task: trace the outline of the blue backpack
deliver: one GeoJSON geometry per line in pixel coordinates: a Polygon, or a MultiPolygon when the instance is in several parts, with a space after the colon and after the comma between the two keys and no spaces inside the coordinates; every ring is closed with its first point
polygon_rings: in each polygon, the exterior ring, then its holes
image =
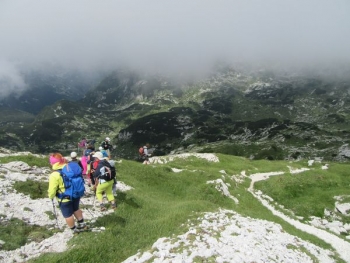
{"type": "Polygon", "coordinates": [[[58,171],[62,177],[65,189],[64,193],[57,193],[57,197],[61,199],[68,199],[70,200],[82,197],[83,196],[85,191],[84,180],[82,176],[82,170],[78,163],[74,162],[69,162],[68,164],[64,166],[61,170],[58,170],[58,171]]]}

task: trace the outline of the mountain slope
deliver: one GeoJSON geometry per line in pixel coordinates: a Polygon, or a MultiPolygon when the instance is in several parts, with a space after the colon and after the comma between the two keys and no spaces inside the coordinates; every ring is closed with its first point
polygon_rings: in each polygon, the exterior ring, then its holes
{"type": "MultiPolygon", "coordinates": [[[[8,91],[9,95],[0,99],[0,106],[6,107],[15,110],[19,110],[33,114],[37,114],[46,106],[52,105],[59,100],[66,99],[72,101],[80,100],[92,86],[96,85],[96,83],[101,77],[99,73],[91,73],[75,70],[64,69],[56,65],[46,65],[46,69],[21,69],[21,76],[27,88],[20,92],[8,91]]],[[[0,115],[0,124],[3,120],[0,115]]],[[[4,88],[7,86],[3,84],[4,88]]]]}
{"type": "MultiPolygon", "coordinates": [[[[24,125],[21,138],[23,147],[28,147],[34,150],[47,152],[57,149],[70,151],[75,148],[77,142],[83,137],[96,138],[99,143],[106,136],[110,136],[118,147],[113,154],[124,158],[137,159],[137,148],[144,143],[150,143],[155,149],[155,154],[166,154],[172,152],[189,152],[194,151],[219,152],[257,159],[293,159],[315,157],[321,157],[331,160],[343,160],[350,157],[348,153],[350,117],[350,82],[346,79],[334,79],[311,75],[273,74],[266,72],[239,72],[229,68],[214,73],[210,78],[189,84],[175,82],[163,76],[150,76],[128,71],[116,71],[104,79],[96,88],[91,90],[79,102],[60,101],[40,112],[33,123],[24,125]]],[[[18,134],[15,128],[4,125],[2,133],[18,134]]]]}

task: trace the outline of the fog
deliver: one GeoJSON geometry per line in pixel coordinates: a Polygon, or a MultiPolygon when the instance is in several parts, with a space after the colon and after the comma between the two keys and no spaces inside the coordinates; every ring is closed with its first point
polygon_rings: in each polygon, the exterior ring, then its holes
{"type": "Polygon", "coordinates": [[[251,65],[289,68],[341,65],[348,65],[350,60],[350,0],[307,0],[247,0],[210,0],[173,1],[159,0],[105,0],[101,1],[79,0],[72,1],[64,0],[57,1],[37,0],[1,0],[0,5],[0,96],[5,96],[8,89],[21,90],[26,86],[21,78],[20,67],[44,68],[47,63],[56,63],[70,69],[78,68],[85,71],[108,70],[126,66],[133,69],[145,70],[151,73],[170,73],[183,74],[199,72],[209,69],[214,62],[219,60],[235,64],[247,62],[251,65]]]}

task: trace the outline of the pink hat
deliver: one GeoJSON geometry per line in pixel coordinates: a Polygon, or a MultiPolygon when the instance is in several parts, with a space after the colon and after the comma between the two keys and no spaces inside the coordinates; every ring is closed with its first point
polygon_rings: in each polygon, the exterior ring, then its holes
{"type": "Polygon", "coordinates": [[[51,165],[56,164],[54,163],[62,162],[62,159],[55,158],[54,156],[50,156],[49,160],[51,165]]]}

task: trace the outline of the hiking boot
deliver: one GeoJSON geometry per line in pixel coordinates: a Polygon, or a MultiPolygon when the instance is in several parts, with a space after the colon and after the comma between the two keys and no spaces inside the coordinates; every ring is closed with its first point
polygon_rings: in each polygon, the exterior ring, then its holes
{"type": "Polygon", "coordinates": [[[112,204],[111,207],[113,210],[116,210],[117,206],[116,204],[112,204]]]}
{"type": "Polygon", "coordinates": [[[104,204],[100,204],[100,209],[101,211],[105,211],[106,209],[105,205],[104,204]]]}
{"type": "Polygon", "coordinates": [[[72,230],[74,235],[76,235],[80,233],[81,232],[83,232],[81,230],[76,227],[73,229],[72,230]]]}
{"type": "Polygon", "coordinates": [[[75,227],[79,230],[82,229],[86,229],[87,227],[86,223],[84,222],[82,223],[78,223],[77,227],[75,227]]]}

